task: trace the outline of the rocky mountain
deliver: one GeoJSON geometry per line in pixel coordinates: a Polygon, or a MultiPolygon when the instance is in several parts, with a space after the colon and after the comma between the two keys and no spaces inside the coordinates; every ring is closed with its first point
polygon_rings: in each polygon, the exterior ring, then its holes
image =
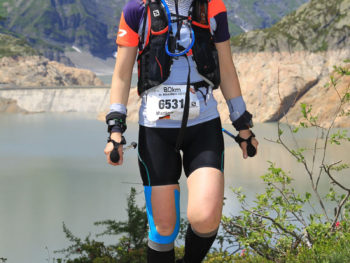
{"type": "MultiPolygon", "coordinates": [[[[329,76],[325,77],[321,80],[319,85],[317,85],[306,93],[296,104],[291,107],[286,115],[282,120],[283,122],[287,122],[294,125],[298,125],[303,118],[300,105],[302,103],[313,106],[312,112],[313,116],[318,116],[318,123],[323,127],[327,127],[332,122],[335,115],[336,115],[340,105],[340,101],[339,96],[343,97],[345,94],[349,94],[350,90],[350,76],[345,76],[340,78],[339,74],[332,72],[332,76],[337,82],[336,88],[331,85],[329,76]],[[328,83],[328,85],[320,85],[320,84],[328,83]]],[[[348,102],[343,105],[341,113],[339,114],[334,123],[335,127],[350,128],[350,103],[348,102]]],[[[350,71],[350,62],[349,64],[342,66],[350,71]]]]}
{"type": "Polygon", "coordinates": [[[252,31],[235,37],[232,41],[234,52],[281,51],[286,51],[290,52],[303,50],[307,50],[313,52],[349,48],[350,44],[350,0],[313,0],[303,5],[296,11],[285,17],[279,22],[267,29],[252,31]]]}
{"type": "MultiPolygon", "coordinates": [[[[122,8],[128,0],[0,0],[0,15],[7,18],[2,23],[5,28],[20,35],[24,35],[33,47],[37,49],[48,58],[58,60],[63,60],[63,52],[72,50],[72,46],[91,53],[96,56],[104,58],[110,56],[116,51],[115,38],[122,8]]],[[[238,34],[248,30],[270,26],[276,22],[282,17],[298,7],[308,0],[224,0],[228,9],[230,30],[232,35],[238,34]]]]}

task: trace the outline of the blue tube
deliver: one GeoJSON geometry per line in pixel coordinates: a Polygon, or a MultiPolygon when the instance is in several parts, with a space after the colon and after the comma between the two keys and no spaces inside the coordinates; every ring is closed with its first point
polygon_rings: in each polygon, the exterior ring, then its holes
{"type": "Polygon", "coordinates": [[[170,52],[168,47],[169,33],[168,34],[165,46],[166,53],[170,56],[173,57],[177,57],[182,56],[189,52],[190,50],[193,46],[195,41],[195,37],[193,29],[191,28],[192,41],[188,48],[187,48],[183,51],[179,53],[172,53],[170,52]]]}
{"type": "Polygon", "coordinates": [[[167,14],[168,20],[169,31],[172,31],[171,16],[171,14],[168,6],[165,1],[166,0],[162,0],[160,1],[164,4],[163,5],[165,8],[167,14]]]}
{"type": "Polygon", "coordinates": [[[223,128],[222,127],[222,131],[234,139],[236,139],[236,136],[235,136],[231,133],[225,129],[223,128]]]}
{"type": "Polygon", "coordinates": [[[167,14],[168,20],[168,25],[169,29],[167,35],[167,37],[165,45],[165,49],[167,54],[172,57],[177,57],[182,56],[189,52],[193,46],[195,42],[195,35],[193,30],[191,27],[191,36],[192,40],[190,45],[183,51],[179,53],[173,53],[169,51],[168,43],[169,41],[170,32],[172,32],[172,28],[171,15],[169,8],[165,1],[166,0],[161,0],[162,3],[165,8],[167,14]]]}

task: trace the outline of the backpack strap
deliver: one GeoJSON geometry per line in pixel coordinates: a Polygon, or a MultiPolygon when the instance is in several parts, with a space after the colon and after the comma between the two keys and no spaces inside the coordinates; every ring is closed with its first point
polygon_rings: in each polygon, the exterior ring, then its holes
{"type": "Polygon", "coordinates": [[[142,50],[144,46],[145,40],[145,35],[147,22],[148,16],[148,9],[150,0],[146,0],[145,3],[145,7],[143,17],[143,24],[140,38],[139,45],[139,50],[142,50]]]}
{"type": "Polygon", "coordinates": [[[208,1],[206,0],[194,0],[193,3],[192,10],[190,15],[192,19],[192,24],[193,24],[202,28],[209,28],[208,8],[208,1]]]}

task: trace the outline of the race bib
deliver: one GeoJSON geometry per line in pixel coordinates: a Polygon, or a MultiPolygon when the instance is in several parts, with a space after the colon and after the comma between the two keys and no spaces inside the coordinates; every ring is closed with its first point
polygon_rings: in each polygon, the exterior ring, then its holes
{"type": "MultiPolygon", "coordinates": [[[[175,120],[182,120],[183,112],[185,105],[186,85],[161,85],[147,91],[146,114],[148,120],[153,122],[158,120],[164,118],[175,120]]],[[[193,119],[199,116],[200,112],[200,103],[194,89],[191,85],[190,95],[189,112],[189,119],[193,119]]]]}

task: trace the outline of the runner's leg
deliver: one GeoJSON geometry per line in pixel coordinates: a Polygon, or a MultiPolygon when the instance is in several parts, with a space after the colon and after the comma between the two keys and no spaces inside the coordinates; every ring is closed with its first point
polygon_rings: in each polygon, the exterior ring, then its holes
{"type": "Polygon", "coordinates": [[[187,230],[185,244],[185,262],[198,263],[202,262],[214,241],[220,224],[223,204],[224,188],[224,178],[222,172],[214,168],[200,168],[193,172],[188,179],[187,183],[188,187],[188,201],[187,216],[190,223],[187,230]]]}
{"type": "Polygon", "coordinates": [[[175,151],[175,141],[177,133],[177,129],[147,128],[140,125],[139,140],[139,165],[144,187],[149,228],[149,234],[147,260],[148,263],[163,263],[167,262],[172,263],[175,261],[174,248],[174,241],[178,233],[180,223],[179,192],[178,180],[181,174],[181,155],[175,151]]]}
{"type": "Polygon", "coordinates": [[[224,178],[223,174],[224,158],[224,145],[221,127],[220,119],[215,119],[205,123],[191,127],[186,130],[187,141],[184,147],[184,165],[185,173],[188,178],[187,182],[188,188],[188,202],[187,215],[190,223],[187,230],[185,245],[185,255],[184,259],[186,263],[200,263],[206,255],[215,239],[221,218],[224,192],[224,178]]]}

